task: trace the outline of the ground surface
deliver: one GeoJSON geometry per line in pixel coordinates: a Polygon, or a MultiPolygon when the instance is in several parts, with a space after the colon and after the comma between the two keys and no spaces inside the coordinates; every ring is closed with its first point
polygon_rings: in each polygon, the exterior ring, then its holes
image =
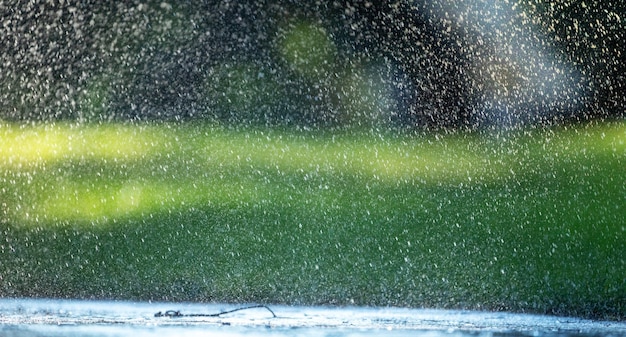
{"type": "Polygon", "coordinates": [[[267,336],[370,336],[383,334],[387,336],[530,336],[626,336],[626,323],[594,321],[565,317],[465,311],[383,308],[270,306],[277,316],[264,309],[254,309],[225,314],[218,317],[195,317],[173,318],[153,316],[157,311],[178,310],[184,314],[205,313],[214,313],[234,308],[234,306],[213,304],[209,305],[174,303],[154,303],[32,300],[5,300],[0,301],[0,334],[14,336],[100,336],[187,336],[213,335],[228,336],[254,335],[267,336]]]}

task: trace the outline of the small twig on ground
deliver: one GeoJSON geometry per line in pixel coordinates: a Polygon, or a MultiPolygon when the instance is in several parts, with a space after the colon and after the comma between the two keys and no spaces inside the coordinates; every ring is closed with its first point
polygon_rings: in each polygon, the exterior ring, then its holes
{"type": "Polygon", "coordinates": [[[273,316],[275,318],[277,317],[275,313],[268,306],[264,305],[254,305],[252,306],[242,307],[230,310],[220,312],[216,313],[206,314],[184,314],[177,310],[168,310],[164,312],[159,311],[153,316],[158,317],[219,317],[219,316],[231,313],[238,311],[251,309],[258,308],[264,308],[268,310],[273,316]]]}

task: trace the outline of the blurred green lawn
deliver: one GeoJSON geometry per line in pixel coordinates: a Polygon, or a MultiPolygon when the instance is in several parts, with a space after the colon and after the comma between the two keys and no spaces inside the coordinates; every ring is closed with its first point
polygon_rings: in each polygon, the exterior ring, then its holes
{"type": "Polygon", "coordinates": [[[507,310],[616,319],[626,319],[626,123],[613,123],[509,132],[395,134],[391,132],[305,131],[224,128],[200,123],[80,126],[60,124],[34,125],[0,124],[0,297],[55,297],[154,300],[398,306],[507,310]]]}

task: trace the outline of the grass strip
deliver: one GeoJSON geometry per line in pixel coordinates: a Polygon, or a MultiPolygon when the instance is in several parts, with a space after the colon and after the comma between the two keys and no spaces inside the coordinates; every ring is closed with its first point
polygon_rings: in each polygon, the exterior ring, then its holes
{"type": "Polygon", "coordinates": [[[391,133],[229,129],[200,123],[128,125],[120,124],[91,125],[49,124],[31,126],[0,124],[0,296],[153,300],[397,306],[506,310],[616,319],[626,319],[626,124],[611,123],[537,130],[440,134],[395,134],[391,133]]]}

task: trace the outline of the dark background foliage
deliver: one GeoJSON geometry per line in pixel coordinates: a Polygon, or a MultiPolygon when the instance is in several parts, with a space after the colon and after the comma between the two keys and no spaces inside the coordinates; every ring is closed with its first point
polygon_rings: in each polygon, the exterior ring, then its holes
{"type": "MultiPolygon", "coordinates": [[[[382,116],[388,124],[412,127],[470,127],[623,117],[626,103],[624,98],[623,5],[609,2],[553,2],[521,1],[499,3],[471,1],[453,5],[443,1],[381,2],[357,1],[247,1],[164,2],[160,1],[58,1],[21,1],[0,3],[0,113],[3,119],[16,120],[74,119],[79,120],[189,119],[202,118],[229,123],[329,126],[356,123],[343,117],[341,98],[346,85],[333,80],[358,69],[364,69],[388,88],[384,95],[391,97],[382,116]],[[311,79],[295,71],[280,52],[281,39],[303,22],[326,33],[335,48],[320,78],[311,79]]],[[[356,125],[370,118],[364,115],[356,125]]]]}

